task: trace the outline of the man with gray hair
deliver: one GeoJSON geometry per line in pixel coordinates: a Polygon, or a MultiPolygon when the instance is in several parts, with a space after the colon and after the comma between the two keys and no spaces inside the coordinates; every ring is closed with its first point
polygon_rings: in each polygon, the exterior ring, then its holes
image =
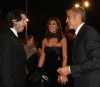
{"type": "Polygon", "coordinates": [[[59,74],[64,75],[72,74],[72,76],[74,79],[75,87],[100,87],[100,36],[96,30],[92,27],[88,26],[85,24],[85,20],[86,16],[85,11],[83,8],[72,8],[67,11],[67,22],[69,26],[69,29],[75,29],[75,37],[74,42],[72,55],[73,65],[69,65],[65,67],[61,68],[60,68],[57,70],[59,74]]]}

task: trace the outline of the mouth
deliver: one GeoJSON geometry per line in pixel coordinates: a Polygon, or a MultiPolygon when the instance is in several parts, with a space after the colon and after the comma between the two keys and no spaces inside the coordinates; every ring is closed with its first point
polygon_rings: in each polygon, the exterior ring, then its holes
{"type": "Polygon", "coordinates": [[[70,23],[68,22],[69,27],[70,25],[70,23]]]}
{"type": "Polygon", "coordinates": [[[53,30],[53,28],[50,28],[50,30],[53,30]]]}
{"type": "Polygon", "coordinates": [[[27,26],[25,25],[22,27],[25,28],[27,26]]]}

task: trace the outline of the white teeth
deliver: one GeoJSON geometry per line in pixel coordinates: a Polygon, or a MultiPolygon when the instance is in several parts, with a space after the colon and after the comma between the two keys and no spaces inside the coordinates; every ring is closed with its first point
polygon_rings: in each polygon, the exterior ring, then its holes
{"type": "Polygon", "coordinates": [[[51,29],[53,29],[52,27],[51,29]]]}

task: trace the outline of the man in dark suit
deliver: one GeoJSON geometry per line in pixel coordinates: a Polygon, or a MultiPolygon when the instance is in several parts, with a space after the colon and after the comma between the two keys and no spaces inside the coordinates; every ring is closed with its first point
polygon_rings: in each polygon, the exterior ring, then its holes
{"type": "Polygon", "coordinates": [[[2,32],[0,32],[0,87],[25,87],[26,70],[25,68],[26,56],[26,55],[21,43],[18,38],[18,34],[16,33],[21,32],[23,31],[25,26],[26,26],[26,16],[24,12],[20,10],[17,9],[12,11],[7,14],[7,21],[9,25],[9,28],[2,32]]]}
{"type": "Polygon", "coordinates": [[[73,51],[72,60],[73,58],[73,65],[65,66],[67,67],[60,68],[56,71],[62,75],[65,75],[72,74],[72,76],[74,79],[75,87],[100,87],[100,36],[96,30],[92,27],[86,25],[85,22],[86,15],[84,9],[82,8],[72,8],[67,11],[67,21],[70,29],[75,29],[75,33],[76,35],[74,40],[73,51]]]}

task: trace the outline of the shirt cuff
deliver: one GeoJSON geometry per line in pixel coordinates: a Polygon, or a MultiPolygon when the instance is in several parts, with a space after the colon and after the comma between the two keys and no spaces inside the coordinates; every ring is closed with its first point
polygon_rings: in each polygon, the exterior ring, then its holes
{"type": "Polygon", "coordinates": [[[71,75],[71,70],[69,65],[69,72],[71,75]]]}

